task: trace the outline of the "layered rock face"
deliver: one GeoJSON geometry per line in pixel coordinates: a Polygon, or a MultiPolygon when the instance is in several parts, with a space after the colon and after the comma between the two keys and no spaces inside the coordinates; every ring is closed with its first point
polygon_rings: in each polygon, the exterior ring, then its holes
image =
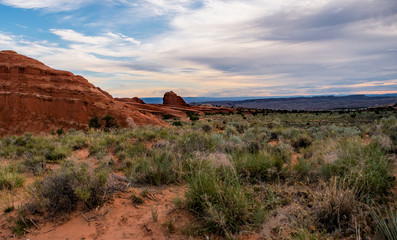
{"type": "Polygon", "coordinates": [[[166,124],[149,113],[145,114],[122,102],[117,101],[109,94],[91,84],[84,78],[66,71],[55,70],[34,59],[18,54],[12,51],[0,51],[0,134],[18,134],[26,132],[49,132],[54,129],[63,128],[87,129],[90,118],[97,116],[100,118],[108,114],[116,118],[117,123],[124,128],[133,125],[153,124],[156,125],[162,125],[166,124]]]}
{"type": "Polygon", "coordinates": [[[163,99],[163,105],[176,106],[189,106],[184,100],[183,98],[179,96],[175,93],[172,91],[165,93],[163,99]]]}

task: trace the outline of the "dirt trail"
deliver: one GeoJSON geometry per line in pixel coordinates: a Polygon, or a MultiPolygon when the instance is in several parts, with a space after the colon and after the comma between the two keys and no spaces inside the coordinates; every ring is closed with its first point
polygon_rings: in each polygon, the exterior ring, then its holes
{"type": "MultiPolygon", "coordinates": [[[[147,197],[142,197],[145,203],[138,205],[134,205],[130,197],[133,191],[136,196],[141,197],[139,189],[130,189],[125,192],[115,194],[113,199],[102,207],[84,213],[78,212],[74,212],[68,221],[59,224],[49,223],[38,223],[40,230],[32,228],[30,233],[19,239],[42,240],[63,240],[68,239],[72,240],[77,239],[140,239],[188,239],[189,237],[181,233],[181,229],[194,219],[187,211],[175,209],[172,200],[179,196],[183,197],[187,187],[185,186],[170,186],[166,188],[149,188],[147,197]]],[[[0,223],[1,228],[0,233],[1,239],[13,239],[11,232],[6,228],[4,216],[0,223]]]]}

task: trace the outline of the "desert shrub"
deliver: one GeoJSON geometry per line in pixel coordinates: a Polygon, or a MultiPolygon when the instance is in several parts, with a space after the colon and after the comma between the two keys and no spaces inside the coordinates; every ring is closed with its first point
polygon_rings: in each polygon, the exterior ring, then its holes
{"type": "Polygon", "coordinates": [[[40,156],[33,156],[29,158],[25,158],[25,159],[22,164],[25,169],[32,172],[33,174],[38,175],[42,174],[46,169],[46,165],[47,161],[46,159],[40,156]]]}
{"type": "Polygon", "coordinates": [[[4,189],[8,189],[10,190],[15,188],[22,187],[24,182],[24,179],[17,170],[18,169],[11,167],[13,166],[8,166],[6,167],[1,167],[0,170],[0,190],[4,189]]]}
{"type": "Polygon", "coordinates": [[[231,122],[227,125],[229,125],[235,128],[240,134],[245,132],[249,127],[249,123],[245,121],[241,121],[237,122],[231,122]]]}
{"type": "Polygon", "coordinates": [[[213,136],[214,135],[203,134],[199,132],[192,132],[188,131],[190,132],[184,132],[182,136],[177,140],[176,144],[177,150],[183,154],[190,153],[197,151],[203,152],[206,151],[211,151],[215,150],[216,144],[215,140],[213,136]]]}
{"type": "Polygon", "coordinates": [[[175,158],[172,154],[168,152],[164,152],[157,150],[150,151],[149,156],[139,158],[134,160],[132,164],[131,168],[127,174],[133,183],[142,184],[148,184],[158,186],[165,185],[176,182],[178,180],[178,176],[174,169],[176,162],[175,158]]]}
{"type": "Polygon", "coordinates": [[[283,133],[283,129],[281,128],[272,128],[269,133],[269,136],[271,140],[279,140],[281,137],[283,133]]]}
{"type": "Polygon", "coordinates": [[[139,140],[140,141],[153,141],[157,139],[159,134],[160,134],[159,128],[157,128],[149,126],[145,126],[145,127],[136,128],[133,132],[133,136],[139,140]]]}
{"type": "Polygon", "coordinates": [[[101,119],[105,121],[105,130],[110,130],[112,128],[117,128],[118,126],[114,117],[110,115],[107,115],[101,119]]]}
{"type": "Polygon", "coordinates": [[[16,159],[30,159],[36,157],[45,159],[49,161],[53,161],[55,162],[63,159],[70,154],[70,150],[67,146],[63,146],[59,141],[60,139],[57,137],[48,137],[40,136],[34,137],[30,134],[25,134],[24,136],[12,137],[7,138],[2,141],[2,146],[0,149],[0,153],[3,157],[7,158],[16,159]]]}
{"type": "Polygon", "coordinates": [[[163,120],[173,119],[174,117],[174,116],[169,114],[166,114],[163,116],[163,120]]]}
{"type": "Polygon", "coordinates": [[[188,177],[190,188],[186,194],[186,198],[188,209],[201,219],[203,219],[205,227],[209,232],[217,233],[223,235],[230,236],[242,230],[242,228],[259,224],[263,221],[264,212],[260,203],[255,201],[253,195],[241,185],[238,175],[230,168],[221,168],[215,169],[203,164],[196,172],[188,177]]]}
{"type": "Polygon", "coordinates": [[[298,157],[297,162],[293,167],[295,174],[295,178],[302,180],[304,180],[310,182],[314,180],[315,180],[315,175],[314,170],[316,166],[315,167],[315,163],[302,157],[298,157]]]}
{"type": "Polygon", "coordinates": [[[224,134],[225,136],[229,136],[238,135],[238,132],[236,128],[232,126],[228,126],[230,125],[226,126],[225,131],[224,129],[224,134]]]}
{"type": "Polygon", "coordinates": [[[108,148],[114,143],[116,142],[114,138],[108,133],[98,132],[87,140],[89,154],[99,159],[102,159],[107,153],[108,148]]]}
{"type": "Polygon", "coordinates": [[[207,133],[210,132],[211,132],[212,128],[210,125],[206,124],[205,123],[202,127],[202,130],[207,133]]]}
{"type": "Polygon", "coordinates": [[[107,173],[103,171],[97,173],[89,171],[85,165],[76,166],[72,165],[66,165],[59,171],[47,177],[41,181],[36,183],[32,193],[35,198],[29,203],[28,207],[31,212],[40,212],[44,211],[51,217],[55,217],[73,211],[79,202],[83,203],[89,208],[93,208],[101,204],[104,199],[104,194],[106,191],[107,173]]]}
{"type": "Polygon", "coordinates": [[[380,197],[388,194],[395,181],[395,179],[391,173],[393,166],[391,162],[386,157],[385,153],[378,145],[373,143],[366,145],[361,144],[360,141],[354,140],[347,140],[339,144],[340,151],[338,152],[337,159],[333,162],[324,164],[322,171],[324,176],[339,176],[345,178],[348,184],[357,190],[358,195],[362,197],[380,197]]]}
{"type": "Polygon", "coordinates": [[[393,116],[390,117],[381,119],[380,124],[381,129],[382,133],[388,135],[392,141],[395,147],[396,145],[397,147],[397,119],[393,116]]]}
{"type": "Polygon", "coordinates": [[[291,138],[291,145],[296,149],[294,150],[300,151],[301,148],[305,148],[311,145],[313,141],[313,140],[309,135],[305,134],[300,134],[297,136],[295,136],[291,138]]]}
{"type": "Polygon", "coordinates": [[[268,153],[259,153],[239,152],[241,153],[234,154],[232,158],[236,171],[242,179],[246,179],[250,181],[268,181],[276,178],[282,169],[283,163],[282,159],[268,153]]]}
{"type": "Polygon", "coordinates": [[[281,120],[278,118],[275,119],[271,122],[267,123],[267,127],[270,129],[275,128],[277,128],[281,126],[281,120]]]}
{"type": "Polygon", "coordinates": [[[71,212],[77,206],[78,198],[74,190],[74,179],[69,175],[71,174],[64,171],[62,173],[56,174],[45,179],[38,187],[38,193],[40,196],[40,200],[37,201],[44,200],[40,203],[44,204],[45,211],[51,216],[54,216],[59,214],[71,212]]]}
{"type": "Polygon", "coordinates": [[[243,136],[244,141],[257,141],[261,143],[267,142],[270,137],[269,136],[270,131],[266,128],[252,127],[246,130],[243,136]]]}
{"type": "Polygon", "coordinates": [[[140,142],[140,143],[133,144],[128,146],[125,150],[126,155],[131,158],[139,157],[143,157],[147,156],[148,152],[148,148],[146,147],[144,143],[140,142]]]}
{"type": "Polygon", "coordinates": [[[62,137],[61,142],[61,144],[73,150],[77,150],[82,149],[88,146],[87,136],[82,132],[77,131],[73,132],[71,132],[69,131],[66,135],[62,137]]]}
{"type": "Polygon", "coordinates": [[[188,113],[187,111],[187,115],[191,121],[198,121],[199,119],[199,115],[197,113],[189,111],[188,113]]]}
{"type": "Polygon", "coordinates": [[[325,125],[325,126],[309,128],[308,133],[312,135],[316,140],[328,138],[330,137],[334,138],[347,137],[345,138],[351,137],[360,136],[362,132],[357,126],[348,127],[333,125],[325,125]]]}
{"type": "Polygon", "coordinates": [[[394,150],[395,146],[394,146],[392,141],[388,135],[384,134],[378,134],[374,136],[373,135],[372,141],[377,144],[385,151],[389,152],[393,150],[394,150]]]}
{"type": "Polygon", "coordinates": [[[28,230],[30,228],[33,226],[32,222],[28,220],[24,217],[25,213],[24,209],[19,209],[18,212],[17,216],[16,216],[6,220],[9,222],[11,222],[11,226],[10,224],[9,226],[13,233],[20,237],[21,236],[25,234],[28,230]]]}
{"type": "Polygon", "coordinates": [[[59,146],[49,145],[45,150],[45,157],[48,161],[52,162],[56,162],[65,158],[68,154],[68,150],[63,147],[59,146]]]}
{"type": "Polygon", "coordinates": [[[332,233],[338,229],[348,229],[355,211],[358,206],[358,204],[355,198],[356,194],[354,189],[349,188],[345,187],[343,182],[338,180],[339,179],[335,178],[328,184],[323,184],[318,191],[315,192],[314,197],[314,201],[312,210],[314,214],[315,220],[319,228],[325,229],[328,233],[332,233]]]}
{"type": "Polygon", "coordinates": [[[271,146],[270,149],[273,155],[280,157],[283,161],[285,163],[289,163],[291,160],[293,149],[290,144],[282,143],[275,146],[271,146]]]}
{"type": "Polygon", "coordinates": [[[250,153],[255,154],[259,153],[259,151],[263,148],[263,144],[259,143],[261,142],[255,141],[248,141],[250,142],[245,142],[244,146],[244,150],[250,153]]]}
{"type": "Polygon", "coordinates": [[[182,126],[182,122],[180,121],[176,121],[171,124],[174,126],[182,126]]]}
{"type": "Polygon", "coordinates": [[[223,151],[230,154],[234,154],[233,153],[242,151],[245,145],[240,136],[236,135],[233,135],[227,139],[224,139],[223,145],[219,146],[218,151],[223,151]]]}
{"type": "Polygon", "coordinates": [[[97,129],[101,128],[101,124],[98,117],[96,116],[92,117],[89,121],[89,128],[97,129]]]}
{"type": "Polygon", "coordinates": [[[60,128],[59,130],[58,128],[56,132],[58,136],[64,134],[64,132],[63,128],[60,128]]]}

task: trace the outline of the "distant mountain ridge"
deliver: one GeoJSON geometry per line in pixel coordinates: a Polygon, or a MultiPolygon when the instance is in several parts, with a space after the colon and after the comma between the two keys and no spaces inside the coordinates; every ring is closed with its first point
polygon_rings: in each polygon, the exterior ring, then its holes
{"type": "Polygon", "coordinates": [[[279,98],[271,98],[251,99],[239,101],[208,101],[195,104],[208,104],[231,107],[253,108],[260,109],[285,110],[302,110],[313,111],[328,110],[351,109],[374,107],[397,104],[397,95],[387,94],[389,95],[375,95],[371,96],[363,95],[333,96],[323,96],[301,97],[279,98]]]}

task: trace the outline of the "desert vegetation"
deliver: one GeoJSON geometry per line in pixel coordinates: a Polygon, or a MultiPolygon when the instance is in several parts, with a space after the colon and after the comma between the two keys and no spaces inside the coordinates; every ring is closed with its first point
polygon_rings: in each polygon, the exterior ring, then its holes
{"type": "MultiPolygon", "coordinates": [[[[41,221],[56,221],[76,211],[88,211],[106,203],[118,192],[133,189],[129,199],[131,206],[141,206],[150,195],[150,191],[159,187],[183,186],[187,189],[175,199],[173,208],[191,215],[195,220],[176,229],[174,220],[161,223],[169,239],[178,231],[188,238],[216,238],[237,239],[243,236],[270,239],[397,239],[396,230],[396,190],[397,114],[395,108],[382,111],[326,112],[312,112],[240,111],[236,114],[210,114],[199,116],[189,114],[190,120],[165,118],[171,127],[144,126],[131,129],[114,128],[112,116],[106,118],[106,131],[99,129],[98,118],[90,122],[91,129],[87,132],[70,130],[51,135],[35,135],[7,136],[0,138],[0,174],[1,210],[8,227],[17,235],[27,234],[41,221]]],[[[153,221],[158,221],[157,207],[152,207],[151,212],[153,221]]]]}

